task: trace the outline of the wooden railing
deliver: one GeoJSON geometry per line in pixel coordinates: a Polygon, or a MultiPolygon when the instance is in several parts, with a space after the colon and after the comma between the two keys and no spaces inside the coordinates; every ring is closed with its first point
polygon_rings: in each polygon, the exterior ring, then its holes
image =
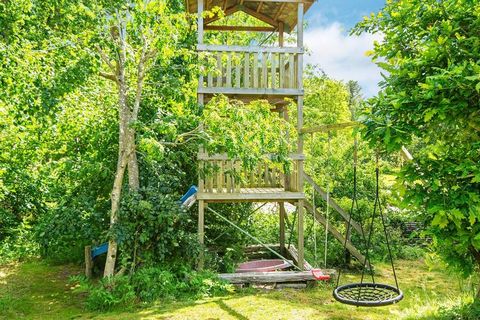
{"type": "Polygon", "coordinates": [[[240,193],[243,188],[281,188],[287,191],[299,191],[299,186],[298,165],[299,161],[303,160],[303,156],[299,155],[291,155],[292,162],[290,170],[287,176],[279,169],[273,166],[267,161],[261,161],[252,170],[248,170],[243,167],[241,161],[237,159],[230,159],[226,154],[210,155],[200,153],[198,156],[199,164],[199,186],[200,192],[215,193],[240,193]]]}
{"type": "Polygon", "coordinates": [[[297,94],[301,88],[298,73],[298,56],[303,53],[303,49],[294,47],[252,47],[204,45],[199,45],[201,73],[199,84],[199,92],[208,93],[270,93],[297,94]]]}

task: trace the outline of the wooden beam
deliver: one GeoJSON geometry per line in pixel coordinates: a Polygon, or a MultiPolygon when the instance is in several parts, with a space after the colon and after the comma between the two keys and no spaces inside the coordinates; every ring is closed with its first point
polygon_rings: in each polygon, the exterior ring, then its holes
{"type": "MultiPolygon", "coordinates": [[[[218,160],[222,161],[231,160],[240,160],[239,158],[235,158],[229,157],[226,153],[218,154],[211,154],[200,152],[197,155],[197,160],[218,160]]],[[[303,160],[305,159],[305,155],[301,154],[291,153],[287,157],[291,160],[303,160]]],[[[273,159],[275,155],[273,154],[265,154],[264,156],[269,159],[273,159]]]]}
{"type": "Polygon", "coordinates": [[[203,42],[203,25],[204,27],[203,15],[204,7],[203,9],[204,0],[197,0],[197,5],[198,9],[197,16],[198,21],[197,22],[197,27],[198,35],[197,42],[198,44],[202,44],[203,42]]]}
{"type": "Polygon", "coordinates": [[[198,51],[209,51],[240,52],[248,52],[252,53],[256,52],[275,53],[288,53],[299,54],[304,52],[303,48],[291,47],[281,47],[283,48],[275,47],[249,46],[238,46],[216,45],[212,45],[200,44],[196,46],[198,51]]]}
{"type": "Polygon", "coordinates": [[[305,198],[304,193],[296,192],[279,192],[257,193],[238,193],[240,192],[232,193],[197,193],[197,200],[203,200],[211,202],[234,201],[249,201],[253,202],[268,201],[274,202],[283,201],[291,201],[305,198]]]}
{"type": "MultiPolygon", "coordinates": [[[[257,272],[235,273],[229,273],[219,274],[218,277],[230,283],[234,284],[249,283],[274,283],[293,282],[312,281],[316,281],[316,280],[311,271],[304,271],[300,272],[296,271],[280,271],[276,272],[257,272]]],[[[332,277],[336,275],[336,270],[332,269],[322,269],[323,273],[332,277]]]]}
{"type": "Polygon", "coordinates": [[[205,233],[204,222],[204,218],[205,204],[203,200],[199,200],[198,207],[198,239],[200,247],[200,251],[198,263],[198,270],[202,270],[204,266],[204,241],[205,233]]]}
{"type": "Polygon", "coordinates": [[[285,255],[285,228],[285,222],[286,212],[285,207],[283,202],[278,202],[279,208],[279,241],[280,245],[279,248],[280,254],[285,255]]]}
{"type": "Polygon", "coordinates": [[[274,20],[278,20],[279,15],[280,15],[287,3],[285,2],[283,3],[282,3],[275,15],[274,18],[274,20]]]}
{"type": "Polygon", "coordinates": [[[260,12],[261,9],[263,5],[263,1],[259,2],[259,3],[256,10],[257,13],[260,12]]]}
{"type": "MultiPolygon", "coordinates": [[[[362,228],[355,220],[351,219],[350,218],[350,214],[348,213],[342,208],[330,197],[328,197],[330,207],[337,211],[345,221],[351,221],[351,226],[362,236],[364,236],[362,228]]],[[[305,173],[304,174],[304,178],[315,190],[322,198],[325,202],[327,199],[327,194],[321,187],[317,185],[311,177],[305,173]]]]}
{"type": "Polygon", "coordinates": [[[93,263],[92,255],[91,246],[85,246],[84,250],[85,262],[85,275],[87,278],[91,278],[92,277],[93,263]]]}
{"type": "Polygon", "coordinates": [[[299,200],[297,204],[297,210],[298,214],[297,223],[297,234],[298,248],[297,265],[302,271],[305,270],[304,249],[304,202],[303,200],[299,200]]]}
{"type": "MultiPolygon", "coordinates": [[[[334,236],[342,245],[345,245],[347,250],[363,264],[365,260],[364,256],[351,242],[347,241],[346,242],[344,237],[330,222],[328,225],[328,232],[334,236]]],[[[312,204],[305,200],[304,201],[305,208],[314,214],[314,218],[325,227],[327,225],[325,217],[316,209],[314,212],[312,204]]],[[[368,262],[367,265],[368,267],[368,262]]]]}
{"type": "Polygon", "coordinates": [[[353,122],[349,122],[341,123],[324,125],[316,126],[305,128],[302,129],[301,133],[307,133],[326,132],[335,130],[344,129],[350,127],[361,126],[362,124],[361,123],[352,121],[353,122]]]}
{"type": "Polygon", "coordinates": [[[206,25],[203,30],[220,31],[241,31],[262,32],[272,32],[276,30],[274,27],[270,27],[250,26],[236,26],[216,25],[206,25]]]}
{"type": "MultiPolygon", "coordinates": [[[[293,245],[290,245],[288,248],[288,252],[293,261],[297,264],[298,264],[298,256],[299,256],[297,248],[293,245]]],[[[304,269],[307,271],[309,271],[313,269],[313,267],[307,262],[309,261],[304,260],[304,269]]]]}
{"type": "Polygon", "coordinates": [[[244,6],[242,6],[241,9],[244,12],[272,26],[276,28],[278,28],[278,21],[276,21],[273,19],[261,13],[244,6]]]}
{"type": "Polygon", "coordinates": [[[294,96],[298,96],[303,94],[303,90],[297,89],[283,89],[261,88],[229,88],[207,87],[199,88],[196,92],[206,94],[213,94],[236,95],[236,94],[243,95],[265,95],[294,96]]]}

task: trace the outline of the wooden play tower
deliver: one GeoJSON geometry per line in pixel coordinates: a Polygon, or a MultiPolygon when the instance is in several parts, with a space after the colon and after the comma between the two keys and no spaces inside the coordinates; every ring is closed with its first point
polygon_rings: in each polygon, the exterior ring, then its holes
{"type": "MultiPolygon", "coordinates": [[[[289,98],[297,102],[297,131],[301,132],[303,125],[303,20],[304,15],[313,2],[301,0],[185,0],[188,12],[198,14],[198,41],[197,48],[200,54],[207,54],[216,59],[217,65],[215,72],[200,75],[198,85],[198,101],[200,105],[208,102],[214,95],[219,94],[245,102],[260,99],[268,100],[271,105],[276,107],[272,110],[288,120],[288,113],[285,98],[289,98]],[[231,32],[247,31],[254,32],[277,32],[279,41],[277,46],[246,46],[212,45],[204,43],[204,33],[208,30],[231,32]],[[241,11],[263,22],[269,26],[238,26],[210,24],[221,19],[218,15],[204,19],[203,11],[209,11],[215,7],[222,8],[226,17],[241,11]],[[284,47],[284,32],[291,32],[296,28],[296,46],[284,47]]],[[[204,221],[205,209],[209,202],[279,202],[279,219],[280,231],[279,237],[280,251],[285,253],[285,201],[296,205],[298,214],[297,243],[298,251],[297,266],[304,269],[304,222],[303,139],[300,134],[297,143],[297,152],[290,155],[294,168],[288,176],[270,168],[265,164],[261,164],[252,172],[243,172],[239,160],[229,158],[223,154],[207,154],[201,151],[198,156],[200,171],[206,166],[212,165],[220,169],[208,176],[200,176],[198,185],[199,189],[197,197],[199,203],[198,234],[200,244],[204,245],[204,221]],[[241,171],[244,178],[240,179],[228,173],[233,170],[241,171]]],[[[203,265],[203,260],[201,256],[200,269],[203,265]]]]}

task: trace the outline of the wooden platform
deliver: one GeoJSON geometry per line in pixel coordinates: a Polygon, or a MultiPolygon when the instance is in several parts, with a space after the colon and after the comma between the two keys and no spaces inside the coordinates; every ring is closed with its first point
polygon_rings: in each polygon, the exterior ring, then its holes
{"type": "MultiPolygon", "coordinates": [[[[219,274],[218,277],[233,284],[252,283],[285,283],[294,282],[294,283],[310,281],[316,281],[316,280],[311,271],[279,271],[275,272],[259,272],[237,273],[229,273],[219,274]]],[[[333,269],[326,269],[321,271],[325,272],[324,273],[333,277],[337,272],[333,269]]]]}
{"type": "Polygon", "coordinates": [[[200,192],[196,195],[198,200],[204,200],[208,202],[244,202],[248,201],[253,202],[269,201],[280,202],[296,200],[305,198],[305,194],[300,192],[292,192],[286,191],[282,188],[242,188],[237,192],[227,192],[227,189],[221,190],[213,189],[213,192],[200,192]]]}

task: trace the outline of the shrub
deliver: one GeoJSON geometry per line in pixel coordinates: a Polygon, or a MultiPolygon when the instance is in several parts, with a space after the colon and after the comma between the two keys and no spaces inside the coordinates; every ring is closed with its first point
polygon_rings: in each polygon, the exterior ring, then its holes
{"type": "Polygon", "coordinates": [[[102,279],[98,285],[90,285],[88,289],[89,294],[86,300],[86,305],[89,310],[102,311],[107,311],[115,309],[127,309],[132,307],[136,299],[135,292],[128,276],[114,276],[102,279]]]}
{"type": "Polygon", "coordinates": [[[142,268],[135,273],[132,278],[132,284],[134,287],[137,295],[140,300],[148,302],[163,298],[171,298],[175,296],[177,289],[177,283],[174,274],[169,271],[151,267],[149,268],[142,268]]]}

